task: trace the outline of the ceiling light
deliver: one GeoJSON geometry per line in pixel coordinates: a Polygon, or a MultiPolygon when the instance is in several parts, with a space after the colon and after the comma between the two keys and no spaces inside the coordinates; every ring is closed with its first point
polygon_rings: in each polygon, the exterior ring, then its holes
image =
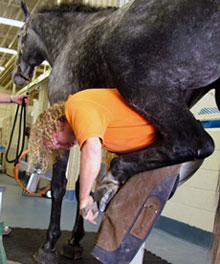
{"type": "Polygon", "coordinates": [[[0,52],[4,53],[13,54],[17,54],[17,51],[15,50],[6,48],[0,47],[0,52]]]}
{"type": "Polygon", "coordinates": [[[17,20],[15,20],[2,17],[0,17],[0,23],[3,24],[17,27],[21,28],[24,24],[25,23],[17,20]]]}

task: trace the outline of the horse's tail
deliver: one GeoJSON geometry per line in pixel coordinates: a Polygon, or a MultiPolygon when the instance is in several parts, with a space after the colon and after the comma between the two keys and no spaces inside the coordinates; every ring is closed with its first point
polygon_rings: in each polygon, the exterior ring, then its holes
{"type": "Polygon", "coordinates": [[[217,190],[218,192],[218,203],[217,205],[215,217],[213,231],[213,238],[211,248],[211,260],[210,264],[219,264],[220,262],[220,169],[219,172],[219,177],[217,190]]]}

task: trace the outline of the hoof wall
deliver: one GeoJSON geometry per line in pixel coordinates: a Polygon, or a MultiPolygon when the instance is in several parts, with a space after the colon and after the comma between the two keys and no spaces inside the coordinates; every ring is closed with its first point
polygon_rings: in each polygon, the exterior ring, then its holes
{"type": "Polygon", "coordinates": [[[77,260],[77,259],[81,259],[82,257],[83,252],[83,248],[79,245],[77,246],[73,246],[69,244],[65,244],[63,247],[63,250],[61,251],[61,255],[67,258],[77,260]]]}
{"type": "Polygon", "coordinates": [[[44,251],[41,247],[40,249],[39,247],[38,252],[36,252],[33,256],[34,260],[38,263],[43,264],[58,264],[58,255],[56,251],[44,251]]]}

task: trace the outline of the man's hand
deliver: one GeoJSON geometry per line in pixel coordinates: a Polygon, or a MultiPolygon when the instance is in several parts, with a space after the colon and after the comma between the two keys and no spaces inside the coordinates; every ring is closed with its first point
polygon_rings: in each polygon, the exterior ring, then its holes
{"type": "Polygon", "coordinates": [[[85,220],[86,220],[92,223],[93,224],[98,224],[93,220],[98,216],[98,212],[94,213],[93,213],[91,209],[89,209],[86,215],[82,214],[82,209],[88,206],[93,204],[94,202],[93,198],[90,196],[89,196],[84,199],[80,201],[80,214],[84,219],[85,220]]]}
{"type": "Polygon", "coordinates": [[[22,104],[24,98],[25,105],[27,105],[29,101],[29,95],[21,94],[23,95],[18,95],[13,97],[13,102],[19,105],[23,105],[22,104]]]}

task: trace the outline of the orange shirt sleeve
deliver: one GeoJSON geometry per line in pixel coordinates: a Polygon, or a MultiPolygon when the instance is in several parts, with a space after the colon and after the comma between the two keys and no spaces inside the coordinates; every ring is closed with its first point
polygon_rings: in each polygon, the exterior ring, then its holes
{"type": "Polygon", "coordinates": [[[65,114],[68,122],[73,130],[80,148],[81,148],[83,144],[88,138],[93,137],[98,137],[103,140],[106,129],[109,122],[109,118],[108,114],[104,109],[100,109],[100,106],[88,101],[83,101],[71,102],[71,100],[65,104],[65,114]]]}

